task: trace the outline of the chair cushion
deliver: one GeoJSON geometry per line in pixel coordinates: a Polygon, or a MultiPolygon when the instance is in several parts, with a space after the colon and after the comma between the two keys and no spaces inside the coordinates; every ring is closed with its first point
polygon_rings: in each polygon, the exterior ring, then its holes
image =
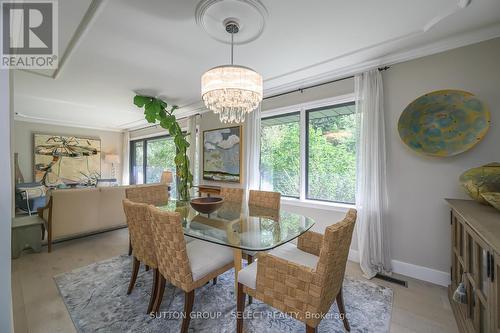
{"type": "Polygon", "coordinates": [[[253,262],[252,264],[246,266],[245,268],[238,272],[238,282],[252,289],[256,289],[256,282],[257,266],[257,262],[253,262]]]}
{"type": "Polygon", "coordinates": [[[186,244],[187,253],[190,263],[191,270],[193,275],[193,281],[196,281],[234,261],[233,250],[227,247],[195,239],[186,244]]]}
{"type": "Polygon", "coordinates": [[[319,257],[298,249],[296,245],[291,243],[287,243],[283,245],[276,248],[269,252],[272,255],[289,261],[315,269],[318,263],[319,257]]]}
{"type": "MultiPolygon", "coordinates": [[[[304,265],[313,269],[316,269],[317,264],[319,257],[313,255],[303,251],[299,250],[295,245],[290,243],[287,243],[278,247],[268,253],[272,255],[300,265],[304,265]]],[[[255,262],[247,266],[238,273],[238,282],[252,289],[256,289],[257,262],[255,262]]]]}

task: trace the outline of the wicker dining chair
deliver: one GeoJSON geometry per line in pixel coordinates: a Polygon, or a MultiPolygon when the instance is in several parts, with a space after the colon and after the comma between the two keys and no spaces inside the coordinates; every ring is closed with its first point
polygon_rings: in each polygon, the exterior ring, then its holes
{"type": "MultiPolygon", "coordinates": [[[[279,192],[264,191],[256,190],[250,190],[248,204],[251,215],[260,209],[277,212],[277,214],[272,214],[272,216],[267,216],[274,220],[279,219],[279,215],[281,196],[279,192]]],[[[248,263],[251,264],[254,260],[254,258],[257,252],[251,251],[243,251],[247,257],[248,263]]]]}
{"type": "MultiPolygon", "coordinates": [[[[142,203],[150,205],[163,205],[168,203],[169,199],[169,194],[168,185],[164,184],[148,184],[146,185],[139,185],[127,188],[125,189],[126,198],[134,202],[138,203],[142,203]]],[[[130,232],[129,234],[129,244],[128,255],[132,255],[132,250],[133,248],[130,239],[130,232]]]]}
{"type": "Polygon", "coordinates": [[[241,188],[234,188],[222,187],[220,191],[220,196],[227,202],[243,203],[244,190],[241,188]]]}
{"type": "Polygon", "coordinates": [[[243,315],[246,295],[252,296],[275,308],[288,314],[306,324],[306,333],[315,332],[321,320],[329,311],[333,303],[337,301],[339,312],[346,330],[350,332],[350,326],[346,317],[343,299],[342,287],[351,240],[356,218],[356,210],[350,209],[343,220],[326,228],[324,235],[309,231],[299,237],[297,247],[292,245],[280,247],[268,253],[259,254],[259,260],[239,272],[238,279],[237,316],[237,332],[241,333],[243,329],[243,315]]]}
{"type": "Polygon", "coordinates": [[[189,323],[194,301],[194,293],[195,289],[203,286],[208,282],[217,278],[217,276],[225,272],[234,266],[233,252],[230,248],[221,246],[200,240],[196,240],[186,243],[184,236],[179,213],[162,211],[155,207],[149,205],[149,210],[152,217],[152,223],[153,239],[158,259],[159,283],[152,312],[158,312],[162,302],[165,286],[167,280],[173,285],[183,290],[185,294],[185,301],[181,333],[188,332],[189,323]]]}
{"type": "Polygon", "coordinates": [[[168,185],[164,184],[150,184],[146,185],[139,185],[131,187],[126,188],[126,198],[134,202],[140,203],[144,203],[150,205],[160,205],[168,203],[169,197],[168,185]]]}
{"type": "Polygon", "coordinates": [[[280,208],[280,204],[281,194],[278,192],[265,191],[255,190],[249,190],[249,198],[248,205],[251,206],[274,209],[279,210],[280,208]]]}
{"type": "Polygon", "coordinates": [[[148,268],[153,268],[153,281],[152,292],[148,306],[147,313],[151,312],[154,302],[154,298],[158,285],[159,276],[156,252],[153,243],[151,227],[151,219],[147,204],[139,203],[135,203],[127,199],[123,199],[123,204],[130,236],[130,240],[134,249],[133,258],[133,264],[132,273],[127,293],[130,294],[134,288],[141,262],[148,268]]]}

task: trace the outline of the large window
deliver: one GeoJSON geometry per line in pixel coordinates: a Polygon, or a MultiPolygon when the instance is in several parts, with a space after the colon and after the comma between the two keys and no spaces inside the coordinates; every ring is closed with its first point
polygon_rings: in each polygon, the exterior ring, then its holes
{"type": "Polygon", "coordinates": [[[263,190],[275,191],[279,192],[284,196],[299,198],[300,192],[300,138],[299,125],[300,117],[299,113],[293,113],[274,117],[266,118],[261,121],[261,158],[260,162],[261,186],[263,190]]]}
{"type": "Polygon", "coordinates": [[[260,187],[264,190],[279,191],[284,197],[292,197],[302,200],[315,200],[344,203],[355,203],[356,165],[356,125],[355,104],[347,97],[338,102],[327,103],[299,107],[269,112],[273,116],[261,118],[261,136],[260,187]]]}
{"type": "Polygon", "coordinates": [[[332,106],[306,111],[307,130],[306,135],[307,180],[306,199],[351,203],[355,203],[356,161],[356,117],[353,103],[332,106]]]}
{"type": "Polygon", "coordinates": [[[159,137],[131,141],[131,174],[130,176],[131,184],[136,184],[159,183],[163,171],[168,170],[172,171],[174,177],[171,190],[172,196],[175,196],[176,190],[175,172],[176,170],[174,160],[176,153],[176,148],[173,139],[169,136],[159,137]]]}

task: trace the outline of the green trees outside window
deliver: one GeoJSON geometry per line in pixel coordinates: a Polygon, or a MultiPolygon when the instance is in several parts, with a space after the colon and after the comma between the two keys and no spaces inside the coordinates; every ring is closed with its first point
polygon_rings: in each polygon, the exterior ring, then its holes
{"type": "Polygon", "coordinates": [[[261,166],[260,170],[261,178],[261,189],[280,192],[283,196],[294,197],[298,198],[300,194],[300,142],[299,121],[300,117],[298,113],[282,116],[263,119],[261,122],[261,166]]]}
{"type": "Polygon", "coordinates": [[[307,152],[306,156],[307,162],[307,188],[306,195],[307,199],[351,203],[355,203],[356,165],[356,117],[353,103],[349,104],[307,111],[307,152]]]}
{"type": "MultiPolygon", "coordinates": [[[[356,119],[354,102],[315,109],[305,111],[305,122],[304,126],[306,131],[305,150],[305,178],[303,182],[306,199],[350,203],[355,203],[356,165],[356,119]]],[[[301,160],[300,133],[301,129],[300,112],[294,112],[272,117],[263,118],[261,122],[261,189],[277,191],[284,196],[299,198],[301,190],[301,160]]]]}

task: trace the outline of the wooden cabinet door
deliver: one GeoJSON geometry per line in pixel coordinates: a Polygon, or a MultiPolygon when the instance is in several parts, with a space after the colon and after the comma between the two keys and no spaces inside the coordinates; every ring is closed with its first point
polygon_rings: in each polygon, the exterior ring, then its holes
{"type": "Polygon", "coordinates": [[[465,254],[466,254],[465,225],[462,220],[457,217],[457,216],[452,209],[450,213],[451,233],[451,242],[452,246],[451,255],[451,261],[452,265],[451,270],[451,276],[452,288],[456,288],[461,281],[463,273],[466,271],[465,254]]]}
{"type": "Polygon", "coordinates": [[[497,253],[491,255],[490,259],[492,268],[492,274],[490,277],[491,284],[490,297],[490,304],[491,319],[492,327],[491,332],[500,333],[500,279],[498,278],[500,273],[500,255],[497,253]]]}
{"type": "MultiPolygon", "coordinates": [[[[450,212],[451,236],[451,288],[452,292],[456,290],[458,286],[462,281],[465,272],[467,272],[466,265],[466,244],[465,225],[462,220],[459,219],[452,209],[450,212]]],[[[466,318],[467,308],[467,304],[454,303],[458,312],[459,312],[461,318],[466,318]]]]}
{"type": "Polygon", "coordinates": [[[492,252],[488,245],[468,227],[465,228],[465,268],[466,266],[465,282],[467,291],[466,322],[471,331],[481,333],[491,332],[492,321],[491,318],[491,291],[492,293],[491,273],[493,269],[491,265],[492,252]]]}

